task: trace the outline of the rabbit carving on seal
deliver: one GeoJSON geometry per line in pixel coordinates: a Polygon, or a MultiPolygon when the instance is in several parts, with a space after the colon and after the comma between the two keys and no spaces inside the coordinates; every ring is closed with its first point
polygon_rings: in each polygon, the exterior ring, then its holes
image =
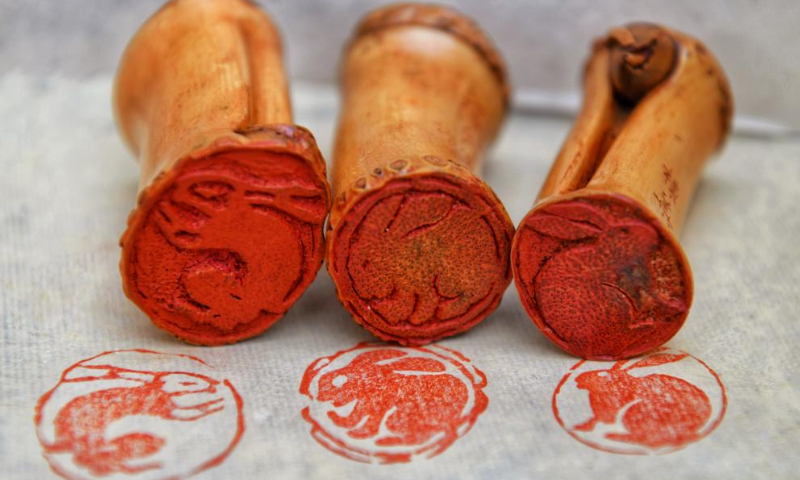
{"type": "Polygon", "coordinates": [[[547,206],[528,220],[527,226],[541,235],[563,241],[563,245],[544,260],[532,283],[538,309],[546,325],[564,342],[581,345],[585,358],[620,358],[634,345],[645,342],[660,330],[662,322],[674,324],[669,336],[680,326],[679,320],[689,307],[675,289],[674,273],[662,271],[665,263],[660,257],[661,239],[658,231],[644,220],[633,215],[622,219],[616,218],[595,205],[575,201],[547,206]],[[598,318],[607,319],[603,322],[593,321],[598,318]]]}

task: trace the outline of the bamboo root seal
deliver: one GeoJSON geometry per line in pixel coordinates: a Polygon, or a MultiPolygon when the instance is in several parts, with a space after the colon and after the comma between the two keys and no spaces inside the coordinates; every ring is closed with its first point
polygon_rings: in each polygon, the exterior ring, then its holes
{"type": "Polygon", "coordinates": [[[672,71],[676,60],[676,52],[675,43],[669,34],[657,25],[638,23],[627,27],[614,29],[609,35],[609,47],[611,54],[609,69],[611,81],[616,94],[633,103],[637,102],[660,83],[667,78],[672,71]]]}
{"type": "Polygon", "coordinates": [[[636,356],[662,345],[677,333],[688,315],[694,291],[690,268],[677,236],[704,163],[720,146],[728,134],[732,113],[732,96],[722,68],[701,43],[689,36],[658,26],[641,24],[614,30],[608,38],[596,43],[584,75],[585,105],[547,177],[533,210],[521,221],[511,251],[515,280],[524,306],[537,327],[555,344],[574,355],[590,359],[620,359],[636,356]]]}
{"type": "Polygon", "coordinates": [[[147,21],[129,43],[116,76],[114,107],[121,133],[141,163],[140,193],[121,240],[122,254],[120,267],[125,292],[159,327],[188,342],[207,346],[230,343],[258,335],[280,319],[315,277],[324,256],[323,226],[330,199],[324,163],[311,132],[292,124],[288,92],[282,66],[280,37],[266,14],[246,0],[172,0],[147,21]]]}
{"type": "Polygon", "coordinates": [[[494,311],[511,279],[510,248],[514,228],[500,200],[476,174],[484,151],[495,137],[505,113],[508,96],[505,71],[499,55],[481,30],[465,16],[443,7],[405,3],[379,9],[363,19],[345,53],[342,65],[342,88],[344,96],[333,161],[334,203],[330,217],[326,261],[341,301],[357,322],[382,339],[408,345],[421,345],[468,330],[494,311]]]}

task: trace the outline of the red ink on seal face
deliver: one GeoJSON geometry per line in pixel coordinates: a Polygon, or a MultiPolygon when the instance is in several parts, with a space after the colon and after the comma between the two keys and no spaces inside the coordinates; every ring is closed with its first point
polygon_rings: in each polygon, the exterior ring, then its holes
{"type": "MultiPolygon", "coordinates": [[[[282,317],[314,279],[322,261],[323,249],[322,229],[327,212],[328,192],[303,156],[269,151],[271,143],[255,143],[216,151],[204,157],[184,162],[146,191],[143,201],[130,219],[128,230],[122,240],[123,249],[122,270],[126,294],[148,314],[156,325],[191,343],[209,345],[232,343],[260,334],[282,317]]],[[[287,137],[296,136],[289,144],[314,141],[303,129],[286,127],[287,137]]]]}
{"type": "Polygon", "coordinates": [[[560,201],[535,209],[523,220],[512,250],[515,278],[523,304],[536,325],[551,341],[572,354],[589,359],[619,359],[640,355],[661,345],[675,335],[685,321],[692,300],[692,285],[688,262],[673,236],[634,202],[620,195],[584,195],[580,198],[560,201]]]}
{"type": "Polygon", "coordinates": [[[244,430],[241,399],[229,381],[220,378],[214,369],[195,357],[165,354],[143,350],[124,350],[105,353],[77,363],[63,372],[60,382],[40,399],[36,408],[36,426],[43,453],[54,472],[68,479],[92,479],[121,474],[132,478],[161,479],[184,478],[221,463],[239,441],[244,430]]]}
{"type": "Polygon", "coordinates": [[[663,348],[646,356],[629,360],[621,360],[614,363],[585,361],[578,362],[560,382],[553,395],[553,410],[558,422],[572,437],[594,448],[612,453],[627,454],[664,454],[680,449],[707,436],[719,425],[725,413],[727,400],[724,387],[718,375],[703,362],[688,354],[677,350],[663,348]]]}
{"type": "Polygon", "coordinates": [[[498,305],[511,278],[509,261],[510,241],[513,229],[501,205],[476,178],[471,182],[436,174],[394,178],[356,202],[342,219],[337,229],[330,235],[329,270],[336,284],[339,297],[358,323],[383,340],[414,346],[421,345],[468,330],[486,318],[498,305]]]}
{"type": "Polygon", "coordinates": [[[486,376],[458,352],[436,345],[414,348],[396,347],[378,343],[362,343],[351,349],[314,361],[306,371],[299,391],[310,400],[301,415],[312,425],[311,434],[322,446],[346,458],[367,463],[383,464],[409,462],[419,456],[429,458],[439,454],[468,432],[488,405],[488,399],[482,390],[486,383],[486,376]]]}

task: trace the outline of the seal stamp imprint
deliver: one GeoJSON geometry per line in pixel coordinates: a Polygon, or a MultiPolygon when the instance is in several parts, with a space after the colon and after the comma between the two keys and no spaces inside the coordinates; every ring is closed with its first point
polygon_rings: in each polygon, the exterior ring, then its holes
{"type": "Polygon", "coordinates": [[[557,421],[575,439],[598,450],[621,454],[663,454],[678,450],[707,436],[720,424],[726,411],[727,401],[724,387],[718,375],[702,361],[684,352],[668,348],[661,348],[646,356],[614,362],[580,361],[562,378],[553,395],[552,408],[557,421]]]}
{"type": "Polygon", "coordinates": [[[306,369],[299,392],[309,398],[302,412],[302,417],[312,425],[311,433],[315,440],[330,451],[355,461],[385,464],[409,462],[418,457],[430,458],[441,453],[468,432],[488,406],[488,399],[482,390],[486,383],[486,376],[459,352],[436,345],[415,348],[394,346],[378,343],[363,343],[331,356],[319,358],[306,369]]]}
{"type": "Polygon", "coordinates": [[[244,431],[241,398],[229,381],[221,378],[216,370],[199,359],[191,356],[167,354],[145,350],[121,350],[107,352],[79,362],[64,371],[58,384],[41,397],[37,405],[35,418],[37,433],[45,457],[54,472],[68,479],[131,478],[152,480],[184,478],[220,464],[238,443],[244,431]]]}

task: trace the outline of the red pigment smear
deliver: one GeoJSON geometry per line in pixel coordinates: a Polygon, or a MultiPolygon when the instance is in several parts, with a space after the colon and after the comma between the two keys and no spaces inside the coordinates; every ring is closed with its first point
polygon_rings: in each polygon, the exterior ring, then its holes
{"type": "Polygon", "coordinates": [[[597,194],[550,204],[533,210],[523,221],[517,235],[512,254],[516,282],[523,304],[536,325],[556,345],[573,354],[588,359],[620,359],[639,355],[660,346],[676,334],[685,321],[692,300],[692,283],[688,264],[679,246],[660,224],[633,201],[625,197],[597,194]]]}
{"type": "Polygon", "coordinates": [[[431,457],[442,452],[468,431],[488,405],[488,399],[481,389],[487,384],[484,374],[470,365],[469,360],[456,352],[439,346],[427,348],[410,348],[383,346],[379,344],[362,343],[353,348],[316,361],[309,366],[303,377],[300,392],[323,409],[306,407],[302,415],[313,426],[312,435],[325,448],[352,460],[387,464],[409,462],[417,455],[431,457]],[[352,409],[342,408],[352,405],[352,409]]]}
{"type": "Polygon", "coordinates": [[[358,322],[381,339],[408,345],[421,345],[468,330],[480,322],[498,306],[504,291],[511,279],[509,256],[513,228],[498,200],[487,195],[484,186],[446,175],[426,174],[394,179],[360,199],[344,216],[333,237],[333,267],[331,271],[337,286],[339,297],[358,322]]]}
{"type": "MultiPolygon", "coordinates": [[[[574,371],[583,365],[584,361],[579,362],[562,378],[553,395],[553,411],[559,424],[578,440],[594,448],[612,453],[632,453],[609,444],[599,444],[581,436],[579,432],[591,432],[603,424],[620,426],[606,433],[603,438],[616,442],[621,442],[646,448],[652,451],[667,449],[673,451],[703,438],[716,428],[723,418],[727,402],[724,386],[716,373],[703,362],[683,352],[669,353],[668,349],[661,349],[639,360],[620,360],[608,368],[585,371],[574,377],[576,389],[587,392],[592,415],[590,419],[580,424],[567,428],[564,424],[557,403],[563,386],[574,375],[574,371]],[[718,412],[710,428],[706,428],[713,413],[708,394],[688,380],[656,371],[645,375],[638,374],[638,369],[645,368],[651,371],[656,367],[678,362],[685,359],[697,360],[713,376],[722,394],[722,411],[718,412]]],[[[572,405],[568,400],[564,406],[572,405]]]]}
{"type": "Polygon", "coordinates": [[[322,262],[323,250],[322,226],[327,213],[326,189],[305,159],[256,148],[251,144],[246,148],[234,148],[182,163],[169,181],[162,181],[157,192],[147,192],[145,204],[139,207],[123,240],[122,272],[126,293],[158,326],[191,343],[210,345],[232,343],[261,333],[279,319],[313,280],[322,262]]]}

